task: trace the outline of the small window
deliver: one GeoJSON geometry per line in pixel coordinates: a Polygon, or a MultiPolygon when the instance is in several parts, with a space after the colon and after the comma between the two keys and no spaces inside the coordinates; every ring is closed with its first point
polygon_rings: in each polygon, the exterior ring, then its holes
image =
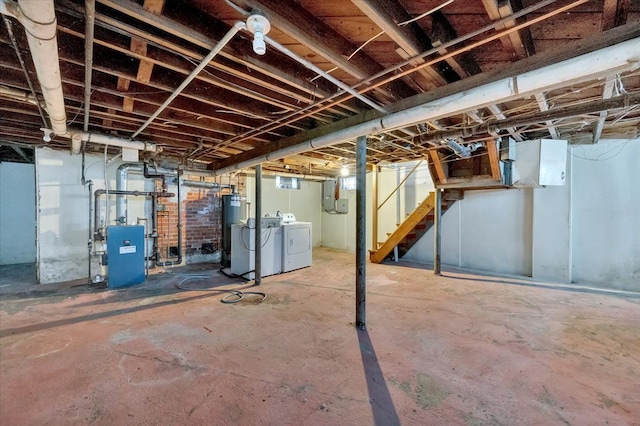
{"type": "Polygon", "coordinates": [[[354,176],[350,176],[348,177],[341,177],[340,180],[340,188],[343,190],[355,190],[356,188],[356,177],[354,176]]]}
{"type": "Polygon", "coordinates": [[[300,185],[299,178],[293,177],[286,177],[276,176],[276,188],[281,189],[300,189],[300,185]]]}

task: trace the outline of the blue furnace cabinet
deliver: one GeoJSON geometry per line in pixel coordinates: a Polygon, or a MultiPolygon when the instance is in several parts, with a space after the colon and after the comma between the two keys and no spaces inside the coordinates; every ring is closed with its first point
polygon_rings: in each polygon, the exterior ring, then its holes
{"type": "Polygon", "coordinates": [[[113,288],[122,287],[141,283],[145,281],[145,253],[144,226],[126,226],[107,226],[107,251],[108,261],[107,265],[108,277],[108,287],[113,288]]]}

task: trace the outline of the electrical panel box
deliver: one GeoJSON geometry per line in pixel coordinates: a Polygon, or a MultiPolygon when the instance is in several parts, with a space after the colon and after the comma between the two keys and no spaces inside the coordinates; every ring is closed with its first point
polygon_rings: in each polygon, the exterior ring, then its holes
{"type": "Polygon", "coordinates": [[[336,213],[339,213],[344,214],[348,213],[348,199],[344,198],[339,198],[341,199],[336,200],[336,213]]]}
{"type": "Polygon", "coordinates": [[[322,193],[322,209],[325,211],[335,211],[335,194],[336,180],[328,180],[323,182],[322,193]]]}
{"type": "Polygon", "coordinates": [[[108,283],[108,287],[113,288],[122,287],[141,283],[145,281],[145,257],[144,226],[107,226],[108,283]]]}
{"type": "Polygon", "coordinates": [[[514,163],[513,176],[513,186],[520,187],[555,186],[561,186],[565,184],[566,180],[567,146],[567,140],[539,139],[537,140],[527,141],[516,143],[516,159],[514,163]]]}

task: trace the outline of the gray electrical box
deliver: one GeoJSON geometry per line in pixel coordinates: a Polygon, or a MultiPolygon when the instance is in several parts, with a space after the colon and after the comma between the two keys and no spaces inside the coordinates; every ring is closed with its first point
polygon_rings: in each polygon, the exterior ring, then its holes
{"type": "Polygon", "coordinates": [[[335,211],[335,192],[336,180],[332,180],[328,180],[323,182],[322,200],[322,206],[323,210],[328,211],[335,211]]]}
{"type": "Polygon", "coordinates": [[[335,206],[336,213],[340,213],[344,214],[348,213],[348,199],[344,198],[343,198],[336,200],[336,208],[335,206]]]}

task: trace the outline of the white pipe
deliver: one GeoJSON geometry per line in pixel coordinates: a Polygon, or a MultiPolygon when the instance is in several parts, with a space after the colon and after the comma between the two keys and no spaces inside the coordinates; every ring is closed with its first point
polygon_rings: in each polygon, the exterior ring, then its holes
{"type": "Polygon", "coordinates": [[[71,140],[71,153],[76,155],[80,153],[81,148],[82,144],[82,140],[80,135],[76,133],[72,135],[71,140]]]}
{"type": "Polygon", "coordinates": [[[53,0],[21,0],[17,3],[9,0],[0,0],[0,13],[14,17],[24,26],[36,73],[41,86],[52,128],[56,135],[63,135],[67,134],[66,123],[66,115],[59,62],[56,29],[57,22],[55,13],[53,0]]]}
{"type": "Polygon", "coordinates": [[[578,57],[543,67],[517,76],[506,78],[403,110],[332,133],[314,138],[298,144],[212,171],[213,176],[223,175],[236,170],[252,167],[266,161],[274,161],[289,156],[355,139],[356,137],[406,127],[430,120],[439,119],[484,107],[530,96],[536,93],[604,77],[611,74],[636,69],[640,64],[640,37],[582,55],[578,57]]]}
{"type": "Polygon", "coordinates": [[[8,97],[18,100],[30,103],[34,105],[39,105],[45,109],[47,109],[45,105],[34,98],[34,96],[30,93],[22,90],[16,89],[11,88],[0,84],[0,95],[5,95],[8,97]]]}
{"type": "MultiPolygon", "coordinates": [[[[274,176],[289,177],[293,177],[306,180],[325,181],[333,178],[328,177],[312,175],[291,173],[289,172],[267,171],[263,170],[261,175],[274,176]]],[[[239,173],[243,173],[249,176],[255,176],[255,170],[240,170],[239,173]]]]}
{"type": "Polygon", "coordinates": [[[211,61],[233,37],[239,31],[246,28],[246,22],[238,21],[233,26],[217,44],[213,48],[210,52],[192,72],[185,79],[180,85],[167,99],[152,115],[130,138],[134,138],[140,134],[149,124],[155,120],[158,116],[186,87],[211,61]]]}
{"type": "Polygon", "coordinates": [[[106,135],[83,132],[75,131],[71,131],[69,135],[73,138],[80,136],[81,141],[123,148],[128,148],[141,151],[156,152],[160,152],[161,148],[154,143],[129,140],[106,135]]]}
{"type": "Polygon", "coordinates": [[[299,56],[284,46],[269,37],[265,35],[264,39],[267,43],[312,71],[321,76],[348,93],[380,112],[385,113],[388,111],[387,110],[341,81],[337,79],[310,62],[299,56]]]}

